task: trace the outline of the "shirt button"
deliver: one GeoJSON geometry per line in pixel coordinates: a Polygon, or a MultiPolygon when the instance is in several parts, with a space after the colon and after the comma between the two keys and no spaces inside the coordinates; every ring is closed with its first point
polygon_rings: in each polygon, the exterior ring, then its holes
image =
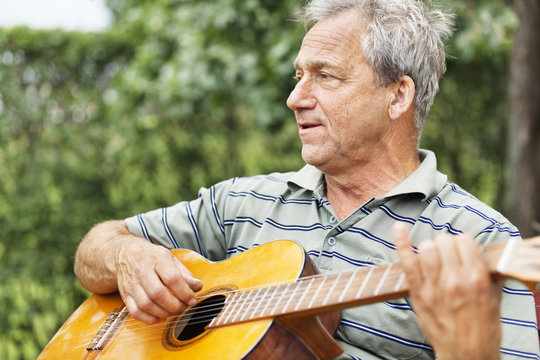
{"type": "Polygon", "coordinates": [[[333,237],[329,237],[327,241],[330,246],[334,246],[337,242],[337,240],[333,237]]]}
{"type": "Polygon", "coordinates": [[[338,220],[333,216],[331,216],[329,220],[331,224],[333,224],[338,220]]]}

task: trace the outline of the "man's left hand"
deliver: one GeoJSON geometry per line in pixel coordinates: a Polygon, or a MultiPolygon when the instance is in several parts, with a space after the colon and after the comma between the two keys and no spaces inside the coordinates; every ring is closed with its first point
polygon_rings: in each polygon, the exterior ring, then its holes
{"type": "Polygon", "coordinates": [[[500,359],[499,351],[501,336],[500,307],[502,282],[492,280],[474,238],[466,235],[453,236],[449,234],[439,236],[433,240],[425,240],[418,247],[418,255],[413,252],[407,228],[401,224],[396,224],[393,230],[394,238],[409,287],[412,304],[422,330],[431,344],[439,360],[458,359],[500,359]]]}

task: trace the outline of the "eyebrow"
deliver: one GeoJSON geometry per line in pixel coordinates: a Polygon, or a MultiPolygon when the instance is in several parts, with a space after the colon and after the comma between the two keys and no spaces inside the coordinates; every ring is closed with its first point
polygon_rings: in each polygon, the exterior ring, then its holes
{"type": "Polygon", "coordinates": [[[341,72],[342,71],[340,67],[330,62],[322,60],[308,60],[304,62],[304,66],[301,66],[298,60],[297,58],[293,63],[294,69],[298,70],[299,68],[316,69],[318,70],[326,68],[336,70],[341,72]]]}

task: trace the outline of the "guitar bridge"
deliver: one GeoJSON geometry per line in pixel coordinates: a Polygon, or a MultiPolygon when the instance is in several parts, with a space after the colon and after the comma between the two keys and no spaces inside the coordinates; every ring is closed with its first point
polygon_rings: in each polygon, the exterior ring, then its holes
{"type": "Polygon", "coordinates": [[[90,343],[86,348],[87,352],[94,351],[102,351],[116,333],[122,324],[129,313],[126,307],[121,308],[123,309],[115,309],[111,312],[90,343]]]}

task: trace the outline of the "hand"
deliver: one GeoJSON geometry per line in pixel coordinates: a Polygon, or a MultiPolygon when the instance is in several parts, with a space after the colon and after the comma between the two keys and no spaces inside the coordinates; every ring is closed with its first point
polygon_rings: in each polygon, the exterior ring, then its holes
{"type": "Polygon", "coordinates": [[[502,284],[491,279],[475,240],[467,235],[453,236],[448,234],[439,236],[433,241],[427,240],[422,242],[418,248],[418,256],[412,250],[407,228],[401,224],[395,224],[393,231],[395,241],[409,287],[412,304],[423,332],[433,347],[438,360],[455,359],[500,359],[499,351],[501,335],[500,312],[501,288],[502,284]]]}
{"type": "Polygon", "coordinates": [[[194,306],[196,301],[194,292],[199,291],[202,287],[201,281],[194,278],[190,271],[167,249],[153,244],[144,239],[133,236],[128,242],[124,238],[115,256],[114,267],[118,285],[118,289],[131,316],[146,323],[151,324],[164,320],[168,316],[179,313],[189,306],[194,306]]]}

